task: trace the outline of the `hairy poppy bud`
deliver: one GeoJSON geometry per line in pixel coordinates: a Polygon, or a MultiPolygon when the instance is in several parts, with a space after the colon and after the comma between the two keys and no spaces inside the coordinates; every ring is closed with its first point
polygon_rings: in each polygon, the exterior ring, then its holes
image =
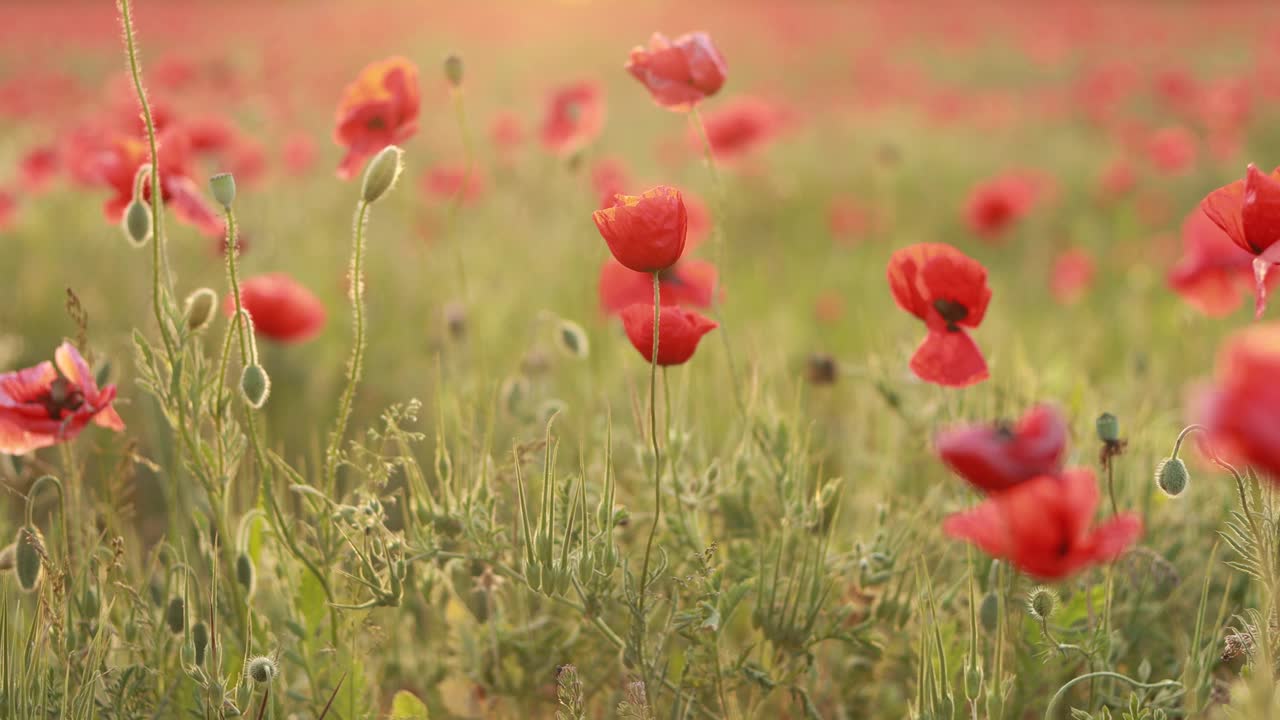
{"type": "Polygon", "coordinates": [[[1058,597],[1054,591],[1044,586],[1035,587],[1029,594],[1027,602],[1029,613],[1037,620],[1048,620],[1056,609],[1058,602],[1058,597]]]}
{"type": "Polygon", "coordinates": [[[394,186],[401,173],[402,167],[403,150],[395,145],[388,145],[371,159],[364,174],[362,189],[362,198],[364,202],[371,203],[375,202],[394,186]]]}
{"type": "Polygon", "coordinates": [[[215,175],[210,178],[210,189],[215,200],[225,208],[229,209],[234,202],[236,195],[236,185],[234,177],[231,173],[221,173],[215,175]]]}
{"type": "Polygon", "coordinates": [[[1158,487],[1170,497],[1176,497],[1184,491],[1189,481],[1189,473],[1185,464],[1180,458],[1172,457],[1161,461],[1156,470],[1156,482],[1158,487]]]}
{"type": "Polygon", "coordinates": [[[203,622],[198,622],[192,629],[192,640],[196,665],[203,665],[206,651],[209,643],[209,633],[208,626],[203,622]]]}
{"type": "Polygon", "coordinates": [[[239,583],[244,587],[247,594],[252,594],[255,587],[255,570],[252,562],[249,556],[245,553],[241,553],[237,558],[236,565],[236,576],[239,583]]]}
{"type": "Polygon", "coordinates": [[[270,393],[270,378],[260,365],[252,364],[244,368],[241,379],[241,392],[246,401],[252,408],[259,409],[264,405],[270,393]]]}
{"type": "Polygon", "coordinates": [[[566,356],[584,360],[589,354],[590,345],[585,330],[579,325],[571,321],[562,319],[557,326],[555,338],[558,346],[566,356]]]}
{"type": "Polygon", "coordinates": [[[201,288],[192,292],[186,299],[184,305],[184,315],[187,326],[192,332],[197,332],[206,328],[214,314],[217,303],[217,295],[211,288],[201,288]]]}
{"type": "Polygon", "coordinates": [[[450,54],[444,61],[443,66],[446,79],[453,88],[457,88],[461,86],[463,78],[464,68],[462,59],[457,54],[450,54]]]}
{"type": "Polygon", "coordinates": [[[165,613],[165,622],[171,632],[176,635],[182,634],[186,627],[186,611],[184,599],[179,596],[175,596],[168,602],[165,613]]]}
{"type": "Polygon", "coordinates": [[[43,570],[42,556],[44,552],[42,536],[37,528],[29,526],[19,529],[15,542],[15,569],[19,587],[25,592],[33,592],[41,580],[43,570]]]}
{"type": "Polygon", "coordinates": [[[144,202],[135,199],[129,205],[124,216],[124,227],[127,237],[133,246],[140,247],[146,244],[151,235],[152,229],[152,220],[150,210],[144,202]]]}
{"type": "Polygon", "coordinates": [[[257,656],[250,659],[246,665],[245,674],[248,679],[257,684],[266,684],[271,682],[278,674],[278,666],[275,660],[266,656],[257,656]]]}
{"type": "Polygon", "coordinates": [[[1120,438],[1120,433],[1118,420],[1116,416],[1108,412],[1099,416],[1096,421],[1096,429],[1099,440],[1105,443],[1111,443],[1118,442],[1120,438]]]}

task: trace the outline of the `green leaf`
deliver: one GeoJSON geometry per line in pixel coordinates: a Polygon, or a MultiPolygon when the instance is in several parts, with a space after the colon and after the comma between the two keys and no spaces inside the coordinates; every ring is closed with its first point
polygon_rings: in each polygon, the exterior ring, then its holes
{"type": "Polygon", "coordinates": [[[391,720],[429,720],[429,713],[426,705],[419,698],[409,691],[400,689],[393,698],[390,713],[391,720]]]}

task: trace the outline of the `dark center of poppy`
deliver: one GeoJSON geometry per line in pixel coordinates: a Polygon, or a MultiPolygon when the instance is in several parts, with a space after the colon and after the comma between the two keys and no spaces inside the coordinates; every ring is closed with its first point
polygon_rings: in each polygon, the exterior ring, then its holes
{"type": "Polygon", "coordinates": [[[1015,438],[1014,426],[1012,422],[1006,419],[1001,419],[993,422],[993,428],[999,440],[1009,442],[1015,438]]]}
{"type": "Polygon", "coordinates": [[[946,322],[948,330],[953,332],[959,329],[957,324],[965,319],[968,315],[968,309],[963,304],[947,299],[938,299],[933,301],[933,307],[946,322]]]}
{"type": "Polygon", "coordinates": [[[78,387],[74,386],[66,378],[58,377],[50,386],[48,393],[37,401],[44,406],[50,419],[61,420],[64,412],[76,412],[84,403],[84,394],[78,387]]]}
{"type": "Polygon", "coordinates": [[[378,131],[386,128],[386,121],[380,116],[373,116],[366,123],[366,129],[373,131],[378,131]]]}

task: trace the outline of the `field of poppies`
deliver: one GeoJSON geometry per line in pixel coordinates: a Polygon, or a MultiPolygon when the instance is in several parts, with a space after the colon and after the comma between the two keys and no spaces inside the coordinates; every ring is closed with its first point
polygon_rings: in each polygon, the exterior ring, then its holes
{"type": "Polygon", "coordinates": [[[1280,7],[1265,2],[968,0],[964,3],[560,0],[225,2],[63,0],[5,6],[0,44],[0,718],[774,719],[1154,720],[1280,718],[1280,324],[1266,297],[1280,285],[1280,7]]]}

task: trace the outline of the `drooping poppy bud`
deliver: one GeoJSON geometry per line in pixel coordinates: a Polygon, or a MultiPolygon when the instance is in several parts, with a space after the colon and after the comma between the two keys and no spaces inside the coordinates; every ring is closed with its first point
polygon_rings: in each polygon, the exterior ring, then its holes
{"type": "Polygon", "coordinates": [[[44,547],[43,538],[39,530],[33,526],[23,526],[18,531],[15,541],[15,573],[20,589],[25,592],[31,592],[35,590],[43,575],[43,561],[44,547]]]}
{"type": "Polygon", "coordinates": [[[1185,463],[1179,458],[1173,457],[1162,460],[1156,468],[1156,484],[1168,497],[1175,497],[1181,494],[1186,488],[1189,481],[1189,473],[1185,463]]]}
{"type": "Polygon", "coordinates": [[[129,204],[124,216],[124,226],[127,238],[134,247],[143,247],[150,238],[152,230],[152,220],[150,210],[145,203],[139,200],[134,200],[129,204]]]}
{"type": "Polygon", "coordinates": [[[449,85],[455,89],[461,87],[464,73],[464,65],[462,60],[457,54],[451,54],[446,57],[443,64],[444,74],[449,85]]]}
{"type": "Polygon", "coordinates": [[[364,202],[371,203],[375,202],[394,186],[401,173],[403,166],[403,150],[395,145],[389,145],[376,154],[367,166],[363,179],[362,190],[362,198],[364,202]]]}
{"type": "Polygon", "coordinates": [[[613,206],[593,212],[593,220],[613,255],[622,265],[637,272],[649,273],[662,271],[672,266],[680,259],[686,243],[688,216],[680,191],[668,186],[658,186],[638,196],[618,195],[613,206]]]}
{"type": "MultiPolygon", "coordinates": [[[[663,306],[659,319],[657,364],[664,366],[683,364],[691,358],[703,336],[718,326],[715,322],[693,311],[677,307],[663,306]]],[[[620,316],[627,335],[632,344],[648,362],[653,362],[654,305],[637,304],[624,309],[620,316]]]]}
{"type": "Polygon", "coordinates": [[[255,409],[259,409],[265,404],[270,392],[270,382],[269,377],[263,368],[256,364],[250,364],[245,367],[242,373],[240,386],[242,395],[247,403],[255,409]]]}
{"type": "Polygon", "coordinates": [[[186,611],[185,602],[181,596],[176,596],[171,598],[166,607],[165,616],[165,622],[170,632],[176,635],[181,635],[186,628],[186,611]]]}
{"type": "Polygon", "coordinates": [[[184,316],[187,327],[193,332],[198,332],[207,327],[214,314],[217,303],[217,295],[211,288],[200,288],[189,294],[184,303],[184,316]]]}
{"type": "Polygon", "coordinates": [[[266,656],[257,656],[249,659],[245,667],[246,678],[259,685],[264,685],[272,682],[279,672],[278,665],[273,658],[266,656]]]}

